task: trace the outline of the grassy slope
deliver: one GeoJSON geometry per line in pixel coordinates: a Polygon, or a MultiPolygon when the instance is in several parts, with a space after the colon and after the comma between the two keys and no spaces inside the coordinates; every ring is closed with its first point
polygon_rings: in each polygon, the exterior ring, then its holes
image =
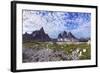
{"type": "Polygon", "coordinates": [[[75,44],[59,44],[55,43],[41,42],[32,42],[34,41],[31,42],[23,43],[23,47],[26,48],[34,48],[32,49],[37,48],[38,49],[43,48],[47,48],[55,50],[59,50],[60,51],[61,50],[62,52],[62,50],[66,52],[67,54],[71,54],[73,50],[76,50],[74,49],[79,48],[79,52],[82,52],[82,55],[80,56],[80,60],[89,59],[91,58],[91,45],[85,44],[87,43],[75,44]],[[86,52],[83,52],[83,49],[86,49],[86,52]]]}

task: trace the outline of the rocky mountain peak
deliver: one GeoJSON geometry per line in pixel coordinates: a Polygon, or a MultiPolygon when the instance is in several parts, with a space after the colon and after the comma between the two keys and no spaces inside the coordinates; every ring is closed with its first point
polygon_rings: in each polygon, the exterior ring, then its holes
{"type": "Polygon", "coordinates": [[[70,32],[68,32],[68,38],[72,38],[76,39],[76,37],[70,32]]]}
{"type": "Polygon", "coordinates": [[[44,32],[44,30],[42,26],[40,29],[41,32],[44,32]]]}
{"type": "Polygon", "coordinates": [[[30,37],[24,36],[24,38],[31,38],[31,40],[42,41],[50,41],[51,40],[49,36],[47,35],[49,34],[46,34],[43,28],[44,27],[40,28],[40,30],[33,31],[31,35],[30,33],[30,37]]]}
{"type": "Polygon", "coordinates": [[[61,39],[63,41],[74,41],[75,40],[76,42],[77,38],[70,32],[67,32],[65,31],[63,32],[58,35],[58,39],[60,40],[61,39]]]}

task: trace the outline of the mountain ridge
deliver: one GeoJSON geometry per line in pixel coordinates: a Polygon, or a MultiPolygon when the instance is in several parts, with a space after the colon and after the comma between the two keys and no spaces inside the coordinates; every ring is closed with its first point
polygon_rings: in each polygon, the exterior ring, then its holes
{"type": "Polygon", "coordinates": [[[89,41],[85,39],[79,39],[75,36],[74,36],[72,32],[68,32],[64,31],[61,33],[59,33],[57,38],[55,39],[52,38],[46,33],[45,32],[43,28],[44,27],[40,28],[40,30],[33,31],[31,34],[28,34],[26,31],[24,35],[23,33],[23,40],[26,41],[31,41],[32,40],[45,42],[46,41],[55,41],[56,43],[56,41],[60,42],[71,41],[77,42],[80,41],[84,42],[85,41],[89,41]]]}

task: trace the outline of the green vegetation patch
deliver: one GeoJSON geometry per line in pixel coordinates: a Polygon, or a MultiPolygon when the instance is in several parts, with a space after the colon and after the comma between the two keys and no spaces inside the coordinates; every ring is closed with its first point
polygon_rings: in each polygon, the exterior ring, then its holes
{"type": "Polygon", "coordinates": [[[23,43],[23,47],[26,48],[37,49],[41,49],[46,48],[51,49],[55,51],[57,50],[58,51],[63,51],[68,54],[70,54],[68,55],[72,54],[73,51],[77,49],[79,50],[78,53],[80,54],[80,58],[79,56],[80,60],[90,59],[91,57],[91,45],[86,43],[74,44],[69,44],[65,43],[63,44],[59,44],[55,42],[38,42],[34,41],[36,42],[29,42],[23,43]]]}

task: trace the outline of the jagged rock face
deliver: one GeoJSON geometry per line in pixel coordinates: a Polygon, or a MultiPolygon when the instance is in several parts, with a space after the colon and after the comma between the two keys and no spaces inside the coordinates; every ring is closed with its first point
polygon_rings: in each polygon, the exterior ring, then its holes
{"type": "Polygon", "coordinates": [[[67,32],[65,30],[64,32],[59,34],[58,37],[59,38],[66,38],[67,36],[67,32]]]}
{"type": "Polygon", "coordinates": [[[43,41],[49,41],[50,39],[48,35],[48,34],[45,33],[43,28],[43,26],[40,30],[36,31],[35,30],[32,34],[34,40],[43,41]]]}
{"type": "Polygon", "coordinates": [[[48,34],[45,33],[43,27],[39,30],[33,31],[32,34],[28,35],[30,34],[25,35],[27,34],[24,34],[24,38],[31,38],[28,40],[32,39],[30,40],[43,41],[50,41],[50,36],[49,38],[48,34]]]}
{"type": "Polygon", "coordinates": [[[39,30],[34,31],[30,34],[27,33],[23,34],[23,40],[26,41],[34,40],[37,41],[80,41],[70,32],[68,32],[64,31],[64,32],[59,34],[57,39],[54,39],[50,38],[48,34],[46,34],[43,28],[43,27],[39,30]]]}
{"type": "Polygon", "coordinates": [[[78,39],[70,32],[69,32],[67,37],[71,39],[71,38],[76,39],[78,39]]]}
{"type": "Polygon", "coordinates": [[[26,32],[27,33],[23,34],[23,41],[26,42],[32,40],[32,36],[26,32]]]}
{"type": "Polygon", "coordinates": [[[59,34],[58,37],[58,41],[78,41],[78,39],[70,32],[68,32],[64,31],[64,32],[59,34]]]}

